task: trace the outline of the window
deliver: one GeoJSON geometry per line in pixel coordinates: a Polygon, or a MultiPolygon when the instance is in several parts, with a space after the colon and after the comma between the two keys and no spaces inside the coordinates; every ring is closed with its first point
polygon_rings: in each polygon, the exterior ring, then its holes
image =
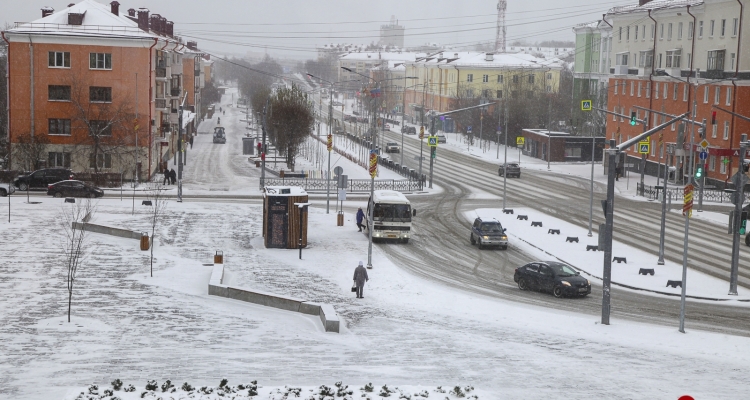
{"type": "Polygon", "coordinates": [[[553,79],[552,78],[552,74],[551,73],[547,73],[546,79],[549,80],[553,79]]]}
{"type": "Polygon", "coordinates": [[[622,29],[623,31],[622,27],[619,27],[618,37],[618,41],[621,41],[622,39],[622,29]]]}
{"type": "Polygon", "coordinates": [[[634,81],[631,80],[630,85],[630,96],[633,96],[634,94],[634,81]]]}
{"type": "Polygon", "coordinates": [[[519,82],[519,78],[518,75],[513,75],[512,83],[513,81],[513,83],[517,83],[519,82]]]}
{"type": "Polygon", "coordinates": [[[734,70],[735,69],[735,65],[736,59],[735,53],[730,53],[730,70],[734,70]]]}
{"type": "Polygon", "coordinates": [[[683,33],[683,22],[679,22],[678,24],[677,33],[677,39],[680,40],[682,39],[683,33]]]}
{"type": "Polygon", "coordinates": [[[628,65],[628,59],[629,53],[618,53],[616,56],[616,65],[628,65]]]}
{"type": "Polygon", "coordinates": [[[503,98],[503,91],[501,90],[497,90],[497,96],[495,96],[499,99],[503,98]]]}
{"type": "Polygon", "coordinates": [[[650,156],[653,157],[656,155],[656,142],[655,140],[651,140],[651,144],[650,148],[651,152],[650,156]]]}
{"type": "Polygon", "coordinates": [[[655,96],[654,97],[655,99],[659,99],[659,95],[660,83],[658,82],[655,83],[655,88],[654,92],[655,96]]]}
{"type": "Polygon", "coordinates": [[[473,82],[473,74],[467,74],[467,82],[473,82]]]}
{"type": "Polygon", "coordinates": [[[635,26],[634,33],[634,41],[637,41],[638,39],[638,30],[639,32],[638,26],[635,26]]]}
{"type": "Polygon", "coordinates": [[[678,94],[678,84],[676,83],[674,84],[673,85],[673,100],[677,100],[678,94]]]}
{"type": "Polygon", "coordinates": [[[71,86],[52,85],[48,85],[48,100],[53,101],[71,101],[71,86]]]}
{"type": "Polygon", "coordinates": [[[651,24],[650,29],[651,27],[650,34],[650,39],[653,40],[654,40],[655,34],[655,24],[651,24]]]}
{"type": "Polygon", "coordinates": [[[615,81],[614,88],[614,94],[618,94],[619,81],[615,81]]]}
{"type": "Polygon", "coordinates": [[[727,164],[724,162],[727,157],[723,156],[720,159],[720,164],[719,162],[720,168],[720,173],[722,174],[726,174],[727,170],[727,164]]]}
{"type": "Polygon", "coordinates": [[[487,74],[483,75],[482,80],[483,83],[488,83],[489,81],[489,75],[485,75],[487,74]]]}
{"type": "Polygon", "coordinates": [[[671,40],[672,38],[673,23],[669,23],[667,29],[667,40],[671,40]]]}
{"type": "Polygon", "coordinates": [[[733,21],[732,36],[735,37],[737,36],[738,30],[738,18],[734,18],[733,21]]]}
{"type": "Polygon", "coordinates": [[[48,66],[55,68],[70,68],[70,52],[59,52],[50,51],[48,54],[48,66]]]}
{"type": "Polygon", "coordinates": [[[708,167],[709,171],[714,171],[715,169],[716,156],[712,155],[710,155],[709,158],[708,167]]]}
{"type": "Polygon", "coordinates": [[[528,83],[530,84],[534,84],[535,80],[535,79],[534,75],[529,75],[528,78],[528,83]]]}
{"type": "Polygon", "coordinates": [[[646,26],[644,25],[642,25],[642,40],[645,41],[646,39],[646,26]]]}
{"type": "Polygon", "coordinates": [[[666,67],[669,68],[680,68],[681,50],[671,50],[666,52],[666,67]]]}
{"type": "Polygon", "coordinates": [[[723,71],[724,69],[725,50],[714,50],[708,52],[707,70],[711,71],[714,70],[723,71]]]}
{"type": "Polygon", "coordinates": [[[664,23],[660,24],[660,32],[659,39],[662,40],[663,40],[664,36],[664,23]]]}
{"type": "Polygon", "coordinates": [[[726,105],[731,105],[732,87],[727,87],[726,94],[726,105]]]}
{"type": "Polygon", "coordinates": [[[709,95],[709,88],[710,87],[706,86],[704,88],[704,100],[703,98],[704,103],[708,103],[709,95]]]}
{"type": "Polygon", "coordinates": [[[48,119],[48,135],[71,135],[71,120],[67,119],[48,119]]]}
{"type": "Polygon", "coordinates": [[[720,37],[724,37],[725,36],[726,28],[726,19],[722,19],[720,23],[720,37]]]}
{"type": "Polygon", "coordinates": [[[581,147],[565,147],[565,157],[568,158],[581,158],[582,152],[582,151],[581,147]]]}
{"type": "Polygon", "coordinates": [[[688,92],[689,87],[686,83],[684,86],[683,84],[683,101],[686,102],[688,101],[688,92]]]}
{"type": "Polygon", "coordinates": [[[728,140],[729,138],[729,121],[725,121],[724,124],[723,134],[723,138],[724,140],[728,140]]]}
{"type": "Polygon", "coordinates": [[[703,21],[699,21],[698,24],[698,37],[700,40],[703,36],[703,21]]]}
{"type": "Polygon", "coordinates": [[[715,21],[713,20],[711,20],[709,24],[709,37],[713,37],[714,36],[715,28],[715,21]]]}
{"type": "Polygon", "coordinates": [[[720,101],[720,96],[721,88],[722,87],[719,86],[715,87],[714,100],[714,104],[716,104],[718,105],[720,101]]]}
{"type": "Polygon", "coordinates": [[[66,152],[48,152],[48,167],[63,167],[70,168],[71,164],[70,159],[70,153],[66,152]]]}
{"type": "Polygon", "coordinates": [[[111,57],[111,53],[90,53],[90,69],[102,69],[111,70],[112,68],[111,57]]]}
{"type": "Polygon", "coordinates": [[[498,75],[497,78],[497,83],[504,83],[503,80],[503,75],[498,75]]]}
{"type": "Polygon", "coordinates": [[[491,90],[487,89],[486,89],[482,91],[482,97],[485,98],[491,98],[491,90]]]}
{"type": "Polygon", "coordinates": [[[629,41],[630,39],[630,26],[627,26],[626,29],[626,41],[629,41]]]}
{"type": "Polygon", "coordinates": [[[687,35],[688,40],[692,40],[693,38],[694,24],[691,20],[689,23],[688,21],[688,30],[687,32],[688,36],[687,35]]]}
{"type": "Polygon", "coordinates": [[[90,102],[111,102],[112,98],[111,87],[90,87],[90,102]]]}
{"type": "Polygon", "coordinates": [[[642,91],[642,83],[640,80],[638,83],[638,88],[637,97],[641,97],[642,91]]]}
{"type": "Polygon", "coordinates": [[[638,66],[642,68],[651,68],[653,63],[653,53],[652,49],[647,51],[641,51],[640,54],[639,64],[638,66]]]}
{"type": "Polygon", "coordinates": [[[548,85],[546,87],[546,91],[547,93],[551,93],[552,91],[552,86],[548,85]]]}
{"type": "Polygon", "coordinates": [[[660,53],[659,52],[658,61],[658,68],[662,68],[662,55],[664,54],[660,53]]]}
{"type": "Polygon", "coordinates": [[[650,98],[651,94],[651,82],[649,81],[650,82],[646,82],[646,98],[650,98]]]}
{"type": "Polygon", "coordinates": [[[687,56],[687,68],[690,69],[692,68],[692,60],[691,53],[688,53],[687,56]]]}
{"type": "Polygon", "coordinates": [[[111,154],[97,154],[95,158],[95,154],[90,154],[90,168],[112,168],[112,159],[111,154]]]}
{"type": "Polygon", "coordinates": [[[93,120],[88,122],[90,127],[89,135],[92,136],[98,135],[99,136],[111,136],[112,134],[111,123],[108,121],[103,121],[93,120]]]}
{"type": "Polygon", "coordinates": [[[667,99],[668,97],[668,85],[670,84],[665,82],[664,84],[663,91],[663,99],[667,99]]]}

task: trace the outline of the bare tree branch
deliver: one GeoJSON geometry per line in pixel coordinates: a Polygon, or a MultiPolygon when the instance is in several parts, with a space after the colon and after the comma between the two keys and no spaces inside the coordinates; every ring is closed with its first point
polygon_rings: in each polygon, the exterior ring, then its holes
{"type": "Polygon", "coordinates": [[[65,240],[63,243],[63,254],[67,271],[67,276],[66,280],[68,293],[68,322],[71,322],[72,297],[78,269],[85,258],[87,249],[88,241],[87,231],[83,229],[85,224],[89,222],[93,218],[96,208],[90,199],[81,199],[81,201],[72,204],[64,203],[59,214],[58,222],[60,223],[65,240]]]}

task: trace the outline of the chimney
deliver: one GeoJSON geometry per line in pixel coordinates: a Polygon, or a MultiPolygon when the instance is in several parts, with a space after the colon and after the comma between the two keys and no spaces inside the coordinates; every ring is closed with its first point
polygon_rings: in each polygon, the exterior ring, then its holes
{"type": "Polygon", "coordinates": [[[119,16],[119,7],[120,3],[116,1],[113,1],[110,3],[111,7],[111,13],[115,15],[119,16]]]}
{"type": "Polygon", "coordinates": [[[146,8],[139,8],[138,11],[138,25],[141,30],[148,32],[149,30],[149,10],[146,8]]]}
{"type": "Polygon", "coordinates": [[[84,13],[78,13],[68,12],[68,24],[71,25],[81,25],[83,24],[83,20],[86,13],[86,11],[82,12],[84,13]]]}
{"type": "Polygon", "coordinates": [[[68,4],[68,6],[69,8],[75,5],[75,3],[72,3],[68,4]]]}
{"type": "Polygon", "coordinates": [[[197,50],[197,42],[193,41],[188,41],[187,44],[188,49],[193,50],[197,50]]]}
{"type": "Polygon", "coordinates": [[[173,27],[174,23],[171,21],[167,21],[166,24],[166,30],[168,35],[172,37],[174,36],[174,32],[173,27]]]}
{"type": "Polygon", "coordinates": [[[154,14],[150,16],[150,23],[149,23],[151,31],[157,34],[161,34],[160,26],[159,22],[160,16],[159,14],[154,14]]]}
{"type": "Polygon", "coordinates": [[[485,57],[485,61],[486,61],[490,62],[494,60],[494,54],[492,53],[486,53],[485,57]]]}
{"type": "Polygon", "coordinates": [[[128,12],[128,16],[133,17],[137,16],[136,15],[136,13],[135,9],[131,8],[126,12],[128,12]]]}
{"type": "Polygon", "coordinates": [[[42,13],[42,18],[46,17],[54,13],[54,9],[51,7],[46,6],[41,9],[42,13]]]}

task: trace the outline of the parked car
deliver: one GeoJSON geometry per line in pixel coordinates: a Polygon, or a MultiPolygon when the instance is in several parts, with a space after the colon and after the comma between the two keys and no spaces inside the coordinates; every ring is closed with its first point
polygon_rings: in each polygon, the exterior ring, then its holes
{"type": "Polygon", "coordinates": [[[391,127],[391,125],[387,123],[386,123],[384,127],[384,129],[389,130],[391,127]]]}
{"type": "Polygon", "coordinates": [[[410,134],[416,134],[416,128],[412,126],[403,126],[401,129],[401,133],[410,134]]]}
{"type": "MultiPolygon", "coordinates": [[[[507,163],[507,177],[513,177],[520,178],[521,174],[520,164],[516,163],[507,163]]],[[[504,165],[500,165],[499,167],[498,174],[499,176],[503,176],[504,172],[504,165]]]]}
{"type": "Polygon", "coordinates": [[[437,136],[437,139],[438,143],[447,143],[447,139],[445,135],[443,133],[439,133],[435,136],[437,136]]]}
{"type": "Polygon", "coordinates": [[[47,195],[49,195],[57,198],[64,197],[78,197],[95,198],[102,197],[104,193],[100,188],[89,185],[81,181],[75,180],[67,180],[48,185],[47,195]]]}
{"type": "Polygon", "coordinates": [[[14,186],[20,190],[24,191],[31,188],[45,188],[50,184],[69,179],[73,179],[76,177],[70,169],[62,168],[49,168],[45,169],[41,169],[27,175],[19,175],[14,181],[14,186]]]}
{"type": "Polygon", "coordinates": [[[4,197],[14,193],[15,192],[15,188],[13,185],[5,183],[0,183],[0,197],[4,197]]]}
{"type": "Polygon", "coordinates": [[[387,153],[398,153],[400,152],[400,148],[397,142],[389,142],[386,144],[385,151],[387,153]]]}
{"type": "Polygon", "coordinates": [[[213,143],[217,143],[224,144],[226,143],[226,137],[224,128],[219,126],[214,128],[213,141],[213,143]]]}
{"type": "Polygon", "coordinates": [[[478,244],[479,249],[482,249],[486,246],[498,246],[506,250],[508,246],[508,240],[506,231],[498,220],[483,220],[479,217],[477,217],[471,227],[470,241],[472,245],[478,244]]]}
{"type": "Polygon", "coordinates": [[[519,289],[524,290],[536,290],[550,292],[556,297],[571,296],[571,297],[578,296],[583,297],[591,293],[591,285],[589,280],[583,277],[572,267],[566,264],[555,261],[536,261],[515,269],[514,280],[518,285],[519,289]]]}

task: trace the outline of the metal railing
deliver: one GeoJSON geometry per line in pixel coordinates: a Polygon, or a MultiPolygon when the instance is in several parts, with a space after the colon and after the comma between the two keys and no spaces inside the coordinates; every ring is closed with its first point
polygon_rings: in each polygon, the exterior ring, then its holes
{"type": "Polygon", "coordinates": [[[155,69],[156,77],[159,78],[166,78],[166,68],[164,67],[156,67],[155,69]]]}
{"type": "MultiPolygon", "coordinates": [[[[703,201],[707,202],[732,203],[732,194],[720,190],[712,189],[703,189],[703,201]]],[[[637,185],[638,193],[641,193],[641,189],[643,190],[643,197],[653,200],[657,199],[658,195],[661,190],[649,185],[645,185],[642,189],[641,185],[638,181],[637,185]]],[[[669,187],[667,190],[669,196],[670,196],[674,199],[681,199],[684,195],[682,187],[669,187]]],[[[693,194],[694,200],[697,204],[698,193],[697,188],[693,194]]],[[[744,194],[746,203],[750,198],[750,193],[745,192],[744,194]]]]}
{"type": "MultiPolygon", "coordinates": [[[[328,185],[328,180],[324,179],[277,178],[266,178],[260,186],[297,186],[301,187],[308,192],[326,192],[328,185]]],[[[401,192],[410,192],[419,188],[417,181],[410,179],[406,180],[386,179],[375,179],[374,184],[374,190],[393,190],[401,192]]],[[[371,179],[349,179],[347,188],[346,189],[348,193],[369,193],[371,188],[371,179]]],[[[330,183],[331,192],[336,192],[336,181],[332,179],[330,183]]]]}
{"type": "Polygon", "coordinates": [[[160,109],[166,109],[167,107],[167,103],[166,99],[161,98],[157,98],[156,100],[155,98],[155,108],[160,109]]]}

